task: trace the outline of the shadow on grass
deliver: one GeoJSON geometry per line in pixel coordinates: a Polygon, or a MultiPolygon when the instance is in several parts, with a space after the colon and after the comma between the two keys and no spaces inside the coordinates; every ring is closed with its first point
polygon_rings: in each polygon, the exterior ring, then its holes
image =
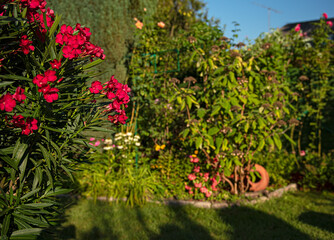
{"type": "Polygon", "coordinates": [[[311,211],[309,211],[301,214],[298,219],[302,222],[319,228],[323,230],[328,231],[334,233],[334,215],[330,214],[323,213],[311,211]]]}
{"type": "MultiPolygon", "coordinates": [[[[92,201],[78,203],[79,208],[74,206],[75,212],[83,211],[78,222],[68,222],[61,227],[57,227],[57,235],[56,239],[104,240],[139,239],[162,240],[168,239],[169,240],[197,240],[230,239],[228,240],[245,239],[249,240],[256,239],[298,239],[309,240],[309,236],[301,232],[284,221],[276,217],[255,209],[243,206],[223,209],[219,210],[205,209],[197,209],[189,206],[185,207],[172,205],[168,206],[147,205],[142,208],[129,208],[119,204],[113,204],[111,207],[108,203],[98,202],[94,205],[92,201]],[[84,229],[82,226],[86,222],[90,222],[89,227],[84,229]]],[[[314,216],[310,215],[301,216],[300,220],[305,222],[314,216]]]]}
{"type": "Polygon", "coordinates": [[[214,240],[210,235],[210,233],[207,229],[196,222],[189,217],[189,212],[188,214],[184,207],[172,205],[168,205],[168,211],[174,214],[171,220],[170,218],[170,223],[161,225],[159,229],[158,233],[152,232],[147,224],[144,220],[141,209],[137,209],[137,219],[148,234],[150,240],[190,240],[188,239],[195,240],[214,240]]]}
{"type": "Polygon", "coordinates": [[[291,239],[300,239],[307,240],[311,238],[309,236],[301,232],[295,228],[284,221],[276,217],[255,209],[242,206],[240,207],[234,207],[216,211],[221,218],[221,220],[225,222],[231,226],[233,230],[228,239],[235,240],[245,239],[249,240],[268,239],[282,239],[286,240],[291,239]]]}

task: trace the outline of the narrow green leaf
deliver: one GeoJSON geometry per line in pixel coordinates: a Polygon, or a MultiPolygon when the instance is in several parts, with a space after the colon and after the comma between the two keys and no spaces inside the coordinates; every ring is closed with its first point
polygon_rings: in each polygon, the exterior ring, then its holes
{"type": "Polygon", "coordinates": [[[45,147],[39,143],[37,143],[37,145],[41,150],[43,156],[46,162],[49,169],[51,169],[51,166],[49,153],[45,147]]]}
{"type": "Polygon", "coordinates": [[[21,80],[32,81],[32,79],[26,77],[14,75],[0,75],[0,78],[8,79],[13,80],[21,80]]]}
{"type": "Polygon", "coordinates": [[[29,192],[20,198],[21,200],[26,199],[40,191],[40,188],[38,188],[34,190],[29,192]]]}
{"type": "Polygon", "coordinates": [[[93,67],[103,62],[103,60],[99,59],[96,60],[90,63],[83,66],[84,71],[85,70],[93,67]]]}

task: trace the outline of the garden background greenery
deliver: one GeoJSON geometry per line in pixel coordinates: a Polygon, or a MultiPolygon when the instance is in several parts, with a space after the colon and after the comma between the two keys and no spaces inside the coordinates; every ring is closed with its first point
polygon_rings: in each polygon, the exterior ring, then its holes
{"type": "Polygon", "coordinates": [[[296,182],[301,190],[333,191],[334,184],[333,137],[333,37],[332,24],[324,13],[309,35],[304,34],[299,24],[286,35],[278,30],[259,36],[254,43],[236,43],[238,29],[230,35],[218,27],[218,22],[206,16],[204,3],[199,0],[155,0],[93,1],[82,0],[62,1],[26,0],[14,1],[8,0],[1,3],[0,98],[1,129],[0,142],[0,223],[2,239],[34,239],[46,228],[55,224],[64,204],[55,195],[70,193],[90,197],[105,196],[125,201],[130,206],[143,205],[149,199],[188,199],[215,201],[240,199],[261,178],[254,168],[256,163],[266,167],[270,177],[269,191],[296,182]]]}

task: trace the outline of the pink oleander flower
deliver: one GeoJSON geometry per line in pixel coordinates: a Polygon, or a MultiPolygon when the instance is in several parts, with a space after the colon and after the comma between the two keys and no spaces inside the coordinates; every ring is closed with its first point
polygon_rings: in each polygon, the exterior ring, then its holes
{"type": "Polygon", "coordinates": [[[21,128],[22,130],[22,134],[25,135],[30,135],[28,134],[33,133],[33,130],[37,130],[38,128],[37,123],[39,122],[35,119],[31,118],[27,118],[26,121],[25,126],[21,128]]]}
{"type": "Polygon", "coordinates": [[[56,72],[52,70],[48,70],[46,71],[45,71],[44,75],[45,77],[48,82],[55,82],[57,79],[56,72]]]}
{"type": "Polygon", "coordinates": [[[326,24],[330,27],[332,28],[333,24],[332,21],[327,21],[326,24]]]}
{"type": "Polygon", "coordinates": [[[21,103],[23,103],[26,98],[25,94],[24,93],[25,90],[23,88],[19,87],[18,87],[15,92],[13,96],[14,99],[21,103]]]}
{"type": "Polygon", "coordinates": [[[46,85],[47,83],[47,78],[44,77],[44,75],[38,74],[37,76],[33,78],[33,83],[35,84],[40,88],[46,85]]]}
{"type": "Polygon", "coordinates": [[[93,138],[88,139],[91,141],[95,141],[95,138],[91,137],[93,138]]]}
{"type": "Polygon", "coordinates": [[[25,124],[24,117],[21,115],[16,115],[16,113],[13,117],[12,121],[11,119],[11,123],[12,123],[14,127],[17,127],[21,128],[25,126],[25,124]]]}
{"type": "Polygon", "coordinates": [[[8,112],[14,111],[12,110],[14,109],[16,105],[16,101],[14,100],[12,95],[10,93],[6,93],[8,94],[2,96],[0,99],[0,110],[8,112]]]}
{"type": "Polygon", "coordinates": [[[30,51],[34,51],[35,49],[35,47],[31,45],[32,43],[32,41],[28,39],[27,40],[27,35],[23,35],[20,40],[20,46],[24,54],[27,55],[30,51]]]}
{"type": "Polygon", "coordinates": [[[300,31],[301,27],[301,25],[299,24],[297,24],[294,30],[297,32],[300,31]]]}
{"type": "Polygon", "coordinates": [[[326,20],[328,17],[327,13],[323,13],[323,16],[326,20]]]}
{"type": "Polygon", "coordinates": [[[196,178],[195,174],[189,174],[188,177],[189,180],[192,181],[196,179],[196,178]]]}
{"type": "Polygon", "coordinates": [[[90,88],[89,89],[91,93],[96,94],[100,93],[101,90],[103,90],[103,87],[101,82],[99,81],[93,81],[90,88]]]}
{"type": "Polygon", "coordinates": [[[55,88],[50,88],[49,90],[45,92],[43,96],[44,96],[45,100],[50,103],[52,103],[54,101],[58,100],[59,95],[58,97],[58,95],[59,89],[55,88]]]}
{"type": "Polygon", "coordinates": [[[96,147],[100,145],[100,141],[96,141],[94,145],[96,147]]]}
{"type": "Polygon", "coordinates": [[[194,186],[197,188],[201,188],[202,187],[202,183],[194,183],[194,186]]]}
{"type": "Polygon", "coordinates": [[[301,150],[300,152],[300,156],[305,156],[306,154],[304,150],[301,150]]]}
{"type": "Polygon", "coordinates": [[[61,66],[61,59],[58,61],[57,59],[53,59],[55,60],[49,62],[52,68],[55,69],[59,69],[61,66]]]}
{"type": "Polygon", "coordinates": [[[191,190],[193,188],[187,185],[185,185],[185,189],[187,190],[191,190]]]}

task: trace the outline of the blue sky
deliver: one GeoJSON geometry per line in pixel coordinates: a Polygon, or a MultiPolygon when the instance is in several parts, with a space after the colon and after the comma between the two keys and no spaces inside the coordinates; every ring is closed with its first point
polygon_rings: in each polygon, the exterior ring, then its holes
{"type": "Polygon", "coordinates": [[[270,27],[275,29],[283,26],[288,23],[312,20],[316,20],[320,18],[325,11],[330,19],[334,17],[334,0],[204,0],[207,7],[209,17],[213,17],[220,20],[220,26],[223,28],[225,24],[226,26],[225,36],[230,37],[234,34],[230,31],[235,28],[232,22],[235,21],[241,25],[237,27],[241,30],[238,34],[239,36],[238,41],[244,41],[247,37],[251,40],[253,40],[263,32],[268,32],[268,9],[258,6],[260,5],[274,9],[281,13],[270,12],[270,27]]]}

